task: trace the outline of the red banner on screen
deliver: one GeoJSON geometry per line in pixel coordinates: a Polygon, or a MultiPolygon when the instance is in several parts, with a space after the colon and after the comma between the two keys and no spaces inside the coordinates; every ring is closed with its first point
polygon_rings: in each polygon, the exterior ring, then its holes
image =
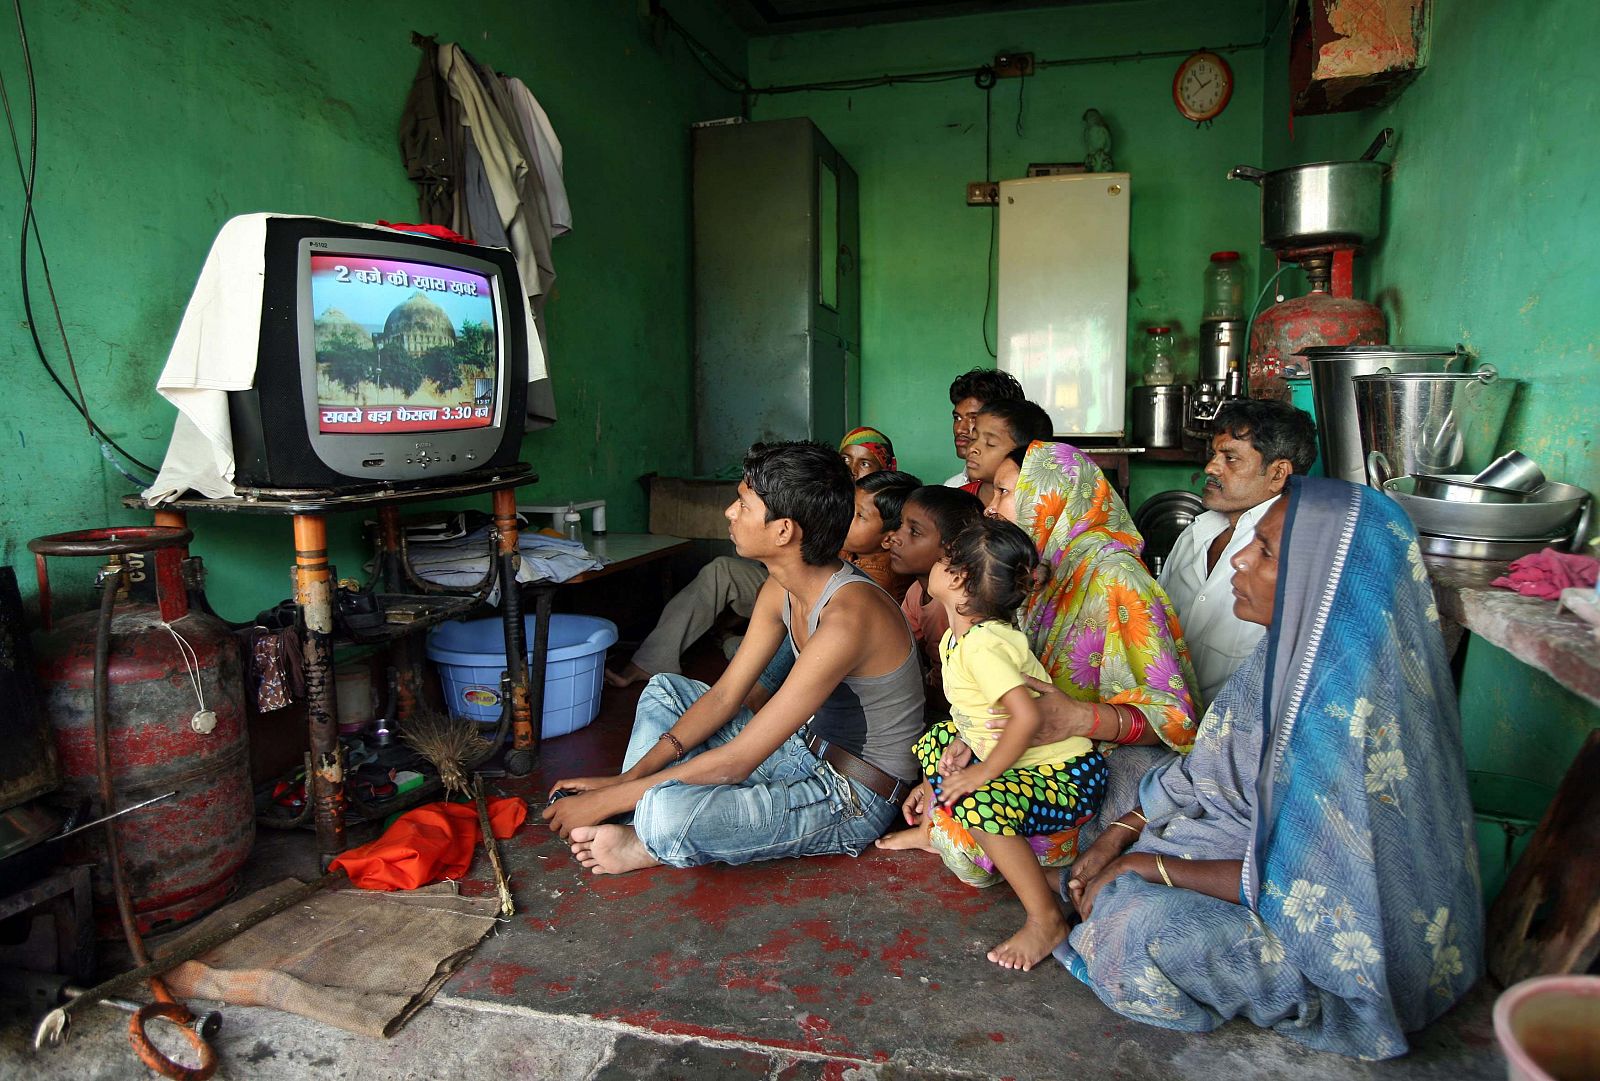
{"type": "Polygon", "coordinates": [[[493,422],[493,406],[475,406],[469,403],[453,406],[320,406],[320,428],[322,432],[347,433],[433,432],[466,429],[488,426],[493,422]]]}

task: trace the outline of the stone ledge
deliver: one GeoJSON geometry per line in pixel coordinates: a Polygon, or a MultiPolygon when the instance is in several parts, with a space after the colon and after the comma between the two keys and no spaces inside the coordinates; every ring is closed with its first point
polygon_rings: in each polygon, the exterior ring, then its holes
{"type": "MultiPolygon", "coordinates": [[[[1567,689],[1600,706],[1600,648],[1589,625],[1574,614],[1558,608],[1557,602],[1524,596],[1489,585],[1509,566],[1505,561],[1487,561],[1428,556],[1423,557],[1430,574],[1442,621],[1453,622],[1544,672],[1567,689]]],[[[1446,643],[1453,639],[1447,627],[1446,643]]]]}

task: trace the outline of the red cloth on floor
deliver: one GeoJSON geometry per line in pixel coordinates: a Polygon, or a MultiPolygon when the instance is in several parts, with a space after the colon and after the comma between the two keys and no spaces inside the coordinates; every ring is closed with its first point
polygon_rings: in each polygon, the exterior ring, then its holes
{"type": "Polygon", "coordinates": [[[1492,585],[1514,591],[1522,595],[1557,600],[1563,588],[1594,588],[1600,561],[1593,557],[1547,549],[1520,558],[1510,563],[1507,574],[1494,580],[1492,585]]]}
{"type": "MultiPolygon", "coordinates": [[[[330,868],[344,870],[357,887],[383,891],[407,890],[463,875],[470,866],[480,837],[475,804],[436,802],[405,812],[378,839],[344,852],[331,863],[330,868]]],[[[496,839],[510,838],[529,816],[525,800],[508,797],[489,801],[490,825],[496,839]]]]}
{"type": "Polygon", "coordinates": [[[472,240],[444,226],[431,224],[405,223],[391,222],[380,219],[375,224],[389,228],[404,231],[428,235],[441,239],[468,244],[476,244],[472,240]]]}

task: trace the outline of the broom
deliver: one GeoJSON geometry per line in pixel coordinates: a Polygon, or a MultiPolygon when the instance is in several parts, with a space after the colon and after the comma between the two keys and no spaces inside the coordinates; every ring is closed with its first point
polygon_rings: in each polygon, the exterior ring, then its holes
{"type": "Polygon", "coordinates": [[[402,738],[439,770],[441,783],[448,793],[457,792],[475,802],[483,843],[495,878],[501,913],[508,917],[514,915],[515,910],[509,883],[489,821],[485,786],[482,777],[474,772],[469,780],[465,764],[474,761],[488,749],[489,743],[478,734],[475,724],[468,720],[427,711],[420,711],[405,723],[402,738]]]}

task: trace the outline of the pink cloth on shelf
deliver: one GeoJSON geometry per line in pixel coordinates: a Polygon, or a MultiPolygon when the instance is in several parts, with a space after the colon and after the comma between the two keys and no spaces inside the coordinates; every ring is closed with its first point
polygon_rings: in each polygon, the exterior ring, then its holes
{"type": "Polygon", "coordinates": [[[1595,586],[1600,563],[1595,557],[1562,552],[1549,548],[1514,560],[1509,566],[1507,574],[1494,580],[1492,585],[1514,591],[1522,595],[1551,600],[1557,599],[1564,588],[1591,588],[1595,586]]]}

